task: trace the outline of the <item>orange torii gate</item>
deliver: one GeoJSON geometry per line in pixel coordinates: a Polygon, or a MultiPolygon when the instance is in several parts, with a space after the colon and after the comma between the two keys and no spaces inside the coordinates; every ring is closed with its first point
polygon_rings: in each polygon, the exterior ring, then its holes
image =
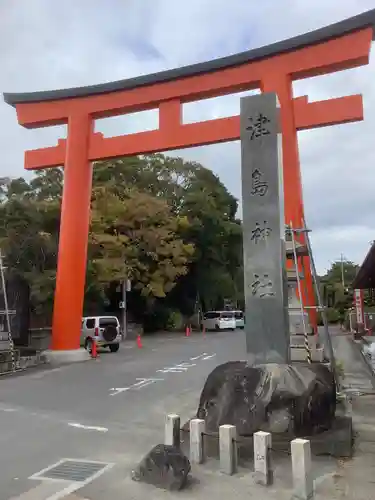
{"type": "MultiPolygon", "coordinates": [[[[212,61],[131,79],[86,87],[33,93],[4,94],[5,101],[16,108],[19,123],[28,129],[68,123],[68,135],[66,140],[59,140],[57,146],[25,152],[25,169],[39,169],[64,165],[64,179],[57,274],[54,307],[52,349],[60,351],[78,350],[84,295],[93,161],[145,153],[158,152],[241,139],[239,115],[190,124],[182,124],[182,107],[183,103],[254,89],[277,93],[281,104],[281,113],[286,223],[292,221],[295,228],[303,227],[304,213],[297,136],[299,130],[363,120],[362,95],[355,95],[309,103],[307,97],[293,98],[292,81],[335,72],[368,64],[371,44],[374,35],[375,9],[343,21],[309,33],[260,48],[212,61]],[[94,132],[95,119],[152,109],[159,109],[159,129],[109,138],[94,132]]],[[[303,298],[304,305],[313,305],[315,301],[309,261],[305,258],[307,292],[303,298]]],[[[310,310],[311,322],[316,326],[316,312],[310,310]]]]}

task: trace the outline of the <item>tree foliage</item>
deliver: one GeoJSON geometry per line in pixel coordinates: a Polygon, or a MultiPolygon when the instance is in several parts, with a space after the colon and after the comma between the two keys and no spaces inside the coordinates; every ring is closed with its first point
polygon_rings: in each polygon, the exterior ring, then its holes
{"type": "Polygon", "coordinates": [[[352,283],[358,271],[359,266],[350,261],[345,260],[343,261],[336,261],[332,263],[331,267],[321,279],[322,289],[322,294],[325,305],[327,305],[330,311],[330,317],[336,321],[343,320],[346,310],[353,306],[353,296],[352,283]]]}
{"type": "Polygon", "coordinates": [[[125,276],[129,277],[143,296],[164,297],[173,288],[178,277],[186,274],[188,261],[194,252],[194,246],[183,241],[179,236],[179,228],[185,223],[178,217],[174,217],[166,201],[138,191],[134,190],[121,197],[114,193],[108,192],[104,186],[94,190],[89,247],[89,256],[92,261],[98,282],[106,283],[123,280],[125,276]]]}
{"type": "MultiPolygon", "coordinates": [[[[163,316],[166,310],[190,315],[198,305],[205,309],[222,307],[225,299],[241,303],[243,299],[242,254],[242,230],[240,221],[236,219],[237,201],[214,174],[200,164],[158,154],[153,154],[101,162],[97,162],[94,167],[86,285],[86,309],[99,312],[105,303],[115,312],[118,305],[118,296],[112,292],[117,283],[127,276],[132,280],[133,290],[129,299],[136,316],[155,315],[163,316]]],[[[0,178],[0,245],[6,256],[7,265],[27,279],[31,286],[33,307],[36,312],[47,316],[51,314],[55,281],[63,178],[63,169],[55,168],[37,172],[29,182],[22,178],[14,179],[0,178]]]]}

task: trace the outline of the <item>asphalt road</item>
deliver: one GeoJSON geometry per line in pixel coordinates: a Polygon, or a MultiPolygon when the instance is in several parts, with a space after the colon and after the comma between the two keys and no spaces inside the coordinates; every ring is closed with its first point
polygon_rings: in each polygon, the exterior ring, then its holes
{"type": "Polygon", "coordinates": [[[179,335],[167,335],[145,338],[143,348],[139,349],[133,344],[123,343],[118,353],[101,352],[99,359],[54,369],[35,370],[22,375],[0,378],[0,468],[1,500],[8,500],[35,489],[34,497],[23,496],[19,498],[59,499],[58,492],[64,487],[58,483],[41,484],[29,477],[63,459],[83,459],[115,464],[120,462],[129,464],[136,463],[151,446],[163,441],[164,417],[166,413],[179,413],[183,421],[194,415],[202,387],[209,372],[217,365],[226,361],[245,358],[245,340],[243,331],[231,332],[207,333],[204,337],[197,333],[189,337],[179,335]]]}

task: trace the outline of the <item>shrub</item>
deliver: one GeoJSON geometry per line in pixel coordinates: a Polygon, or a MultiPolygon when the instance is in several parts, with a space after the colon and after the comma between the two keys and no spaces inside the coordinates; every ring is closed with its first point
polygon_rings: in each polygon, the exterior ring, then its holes
{"type": "Polygon", "coordinates": [[[167,330],[178,330],[182,329],[184,321],[182,314],[178,311],[174,310],[169,311],[169,315],[165,326],[167,330]]]}

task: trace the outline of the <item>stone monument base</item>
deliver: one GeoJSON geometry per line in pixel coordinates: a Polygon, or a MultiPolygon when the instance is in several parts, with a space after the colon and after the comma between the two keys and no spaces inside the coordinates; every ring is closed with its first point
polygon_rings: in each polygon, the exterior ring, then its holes
{"type": "Polygon", "coordinates": [[[49,350],[45,351],[46,360],[50,365],[55,366],[59,366],[72,363],[78,362],[82,362],[91,359],[90,355],[86,349],[80,348],[81,349],[67,350],[49,350]]]}

